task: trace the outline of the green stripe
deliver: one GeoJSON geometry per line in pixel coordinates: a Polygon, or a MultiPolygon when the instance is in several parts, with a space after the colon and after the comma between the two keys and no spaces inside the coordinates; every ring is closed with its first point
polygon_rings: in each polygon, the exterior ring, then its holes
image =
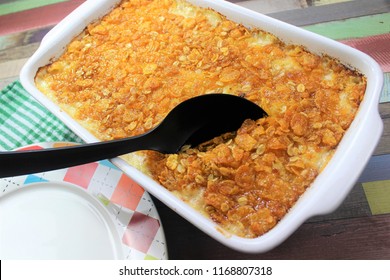
{"type": "Polygon", "coordinates": [[[0,124],[6,123],[4,122],[13,115],[12,114],[12,112],[11,114],[8,110],[4,110],[10,108],[7,106],[3,106],[3,102],[2,105],[0,107],[0,124]]]}
{"type": "Polygon", "coordinates": [[[305,29],[324,36],[331,38],[335,40],[339,40],[353,38],[359,38],[376,35],[385,34],[390,32],[390,13],[377,14],[379,15],[366,16],[339,21],[329,22],[316,24],[303,27],[305,29]]]}
{"type": "Polygon", "coordinates": [[[9,140],[13,139],[11,140],[13,141],[18,141],[18,138],[22,138],[24,134],[20,132],[18,128],[20,127],[17,127],[8,122],[7,121],[4,125],[3,123],[3,127],[6,128],[12,132],[14,133],[17,138],[13,138],[15,137],[9,135],[9,140]]]}
{"type": "MultiPolygon", "coordinates": [[[[37,132],[31,131],[31,127],[30,127],[16,119],[17,118],[13,118],[12,121],[12,126],[21,128],[22,129],[27,132],[38,139],[39,135],[37,132]]],[[[27,119],[29,118],[24,118],[26,121],[31,123],[31,120],[27,119]]],[[[22,112],[17,112],[20,113],[22,112]]]]}
{"type": "Polygon", "coordinates": [[[61,2],[65,2],[68,0],[33,0],[35,1],[29,0],[17,0],[15,1],[11,1],[7,3],[1,4],[0,5],[0,16],[3,15],[19,12],[35,8],[43,7],[44,6],[61,2]]]}

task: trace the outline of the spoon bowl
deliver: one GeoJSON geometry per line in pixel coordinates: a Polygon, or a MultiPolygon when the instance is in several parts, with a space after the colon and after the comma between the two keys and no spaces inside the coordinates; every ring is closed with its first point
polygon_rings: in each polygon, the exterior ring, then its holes
{"type": "Polygon", "coordinates": [[[140,150],[153,150],[163,153],[176,153],[185,145],[194,146],[227,132],[236,131],[246,119],[256,120],[267,115],[264,110],[252,102],[244,98],[228,94],[206,94],[186,100],[175,107],[158,126],[146,133],[133,137],[116,140],[66,147],[41,150],[5,152],[0,152],[0,177],[7,177],[53,170],[87,163],[100,160],[113,158],[124,154],[140,150]]]}

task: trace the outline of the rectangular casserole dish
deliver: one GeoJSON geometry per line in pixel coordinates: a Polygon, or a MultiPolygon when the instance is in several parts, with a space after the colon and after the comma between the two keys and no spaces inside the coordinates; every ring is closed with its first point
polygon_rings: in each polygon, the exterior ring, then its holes
{"type": "MultiPolygon", "coordinates": [[[[120,168],[129,176],[157,198],[200,229],[228,247],[245,252],[265,252],[280,244],[298,228],[304,221],[313,216],[329,213],[334,210],[340,205],[355,183],[372,154],[382,133],[383,124],[378,111],[378,102],[382,88],[383,78],[382,72],[376,62],[368,56],[350,47],[290,25],[222,0],[204,1],[187,1],[198,6],[209,7],[225,16],[229,19],[250,28],[260,28],[273,34],[288,44],[302,45],[312,52],[318,54],[325,54],[337,59],[347,66],[356,69],[366,77],[367,81],[366,93],[355,118],[339,145],[334,155],[326,167],[319,175],[282,220],[270,231],[259,237],[252,239],[241,238],[224,232],[219,226],[192,208],[155,181],[117,157],[111,161],[120,168]]],[[[84,3],[48,33],[43,40],[39,48],[22,69],[20,77],[23,85],[27,91],[59,118],[72,130],[87,142],[94,142],[98,140],[54,104],[36,88],[34,78],[39,68],[50,63],[54,59],[61,55],[70,41],[80,33],[90,23],[100,18],[109,12],[120,0],[91,0],[84,3]]]]}

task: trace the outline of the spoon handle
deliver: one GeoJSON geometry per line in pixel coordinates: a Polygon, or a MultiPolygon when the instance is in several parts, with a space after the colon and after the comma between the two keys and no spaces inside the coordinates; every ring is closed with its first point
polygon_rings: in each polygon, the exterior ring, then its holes
{"type": "Polygon", "coordinates": [[[152,139],[147,133],[136,137],[110,141],[64,147],[39,150],[16,151],[6,152],[0,152],[0,178],[47,171],[74,166],[105,159],[108,159],[138,150],[153,149],[152,139]]]}

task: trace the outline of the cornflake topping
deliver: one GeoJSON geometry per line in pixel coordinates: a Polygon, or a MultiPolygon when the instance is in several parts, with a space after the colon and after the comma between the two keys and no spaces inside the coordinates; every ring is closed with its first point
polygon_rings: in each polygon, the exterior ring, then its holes
{"type": "Polygon", "coordinates": [[[249,238],[260,236],[274,227],[283,217],[326,165],[355,115],[363,96],[366,85],[365,78],[331,58],[311,53],[301,46],[285,44],[273,35],[261,30],[251,30],[226,18],[212,10],[195,7],[182,0],[126,0],[99,21],[91,25],[78,37],[71,42],[62,56],[51,64],[40,69],[36,77],[37,87],[101,140],[115,139],[137,135],[148,131],[160,122],[174,106],[191,97],[212,92],[240,95],[258,104],[270,115],[265,119],[247,120],[237,132],[226,134],[194,148],[188,147],[178,154],[166,155],[148,151],[141,154],[146,158],[142,163],[152,177],[191,205],[234,234],[249,238]]]}

